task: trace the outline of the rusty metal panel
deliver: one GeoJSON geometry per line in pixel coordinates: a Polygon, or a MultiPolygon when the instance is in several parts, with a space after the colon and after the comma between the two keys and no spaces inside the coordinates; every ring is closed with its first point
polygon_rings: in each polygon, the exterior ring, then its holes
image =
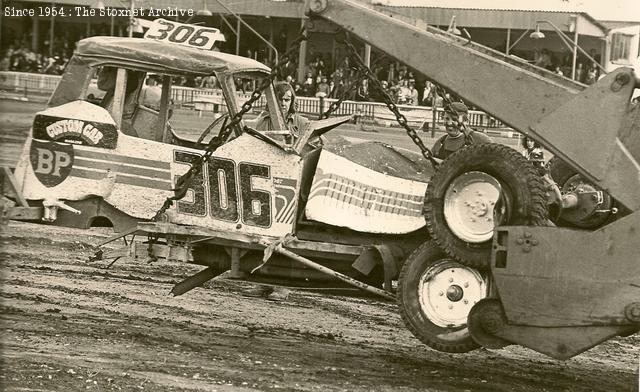
{"type": "Polygon", "coordinates": [[[547,327],[627,324],[631,322],[625,318],[625,307],[640,298],[640,212],[636,212],[594,232],[555,227],[499,227],[494,240],[495,249],[491,268],[502,303],[510,324],[547,327]]]}
{"type": "MultiPolygon", "coordinates": [[[[194,238],[198,238],[199,242],[219,244],[229,246],[237,246],[242,248],[257,249],[263,249],[264,247],[258,243],[274,241],[272,237],[225,230],[218,230],[204,227],[179,225],[171,223],[140,223],[137,228],[142,236],[149,233],[172,235],[194,238]]],[[[287,248],[295,250],[302,254],[323,253],[329,255],[348,255],[350,260],[361,254],[365,247],[361,246],[347,245],[315,241],[298,240],[294,238],[290,240],[286,243],[287,248]]]]}

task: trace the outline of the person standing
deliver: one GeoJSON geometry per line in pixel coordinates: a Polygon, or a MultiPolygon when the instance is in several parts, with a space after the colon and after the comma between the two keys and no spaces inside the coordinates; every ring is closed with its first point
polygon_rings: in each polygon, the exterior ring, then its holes
{"type": "Polygon", "coordinates": [[[527,160],[531,161],[538,170],[544,173],[544,168],[545,164],[544,159],[544,153],[539,143],[529,137],[525,136],[522,140],[522,145],[524,149],[523,154],[527,160]]]}
{"type": "Polygon", "coordinates": [[[436,140],[432,150],[434,157],[441,159],[445,159],[453,153],[462,148],[468,145],[474,144],[489,143],[493,142],[489,137],[468,127],[468,109],[466,105],[460,102],[453,102],[445,106],[444,122],[446,131],[445,135],[436,140]]]}
{"type": "Polygon", "coordinates": [[[408,86],[409,90],[409,95],[408,104],[416,106],[420,103],[418,101],[419,99],[419,95],[418,91],[415,86],[415,80],[410,78],[408,86]]]}
{"type": "Polygon", "coordinates": [[[584,72],[583,65],[582,63],[578,63],[575,72],[575,80],[579,82],[583,82],[584,80],[584,72]]]}
{"type": "Polygon", "coordinates": [[[423,92],[422,105],[425,106],[431,106],[433,103],[433,98],[432,94],[433,86],[431,82],[426,80],[425,85],[423,92]]]}

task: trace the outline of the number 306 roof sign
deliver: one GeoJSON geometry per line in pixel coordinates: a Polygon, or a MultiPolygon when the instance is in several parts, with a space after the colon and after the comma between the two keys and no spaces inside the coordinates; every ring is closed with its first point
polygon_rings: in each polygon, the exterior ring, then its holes
{"type": "Polygon", "coordinates": [[[172,21],[168,21],[164,19],[155,19],[145,34],[144,38],[179,44],[198,48],[206,50],[212,49],[216,41],[225,41],[225,37],[218,29],[179,23],[172,21]]]}

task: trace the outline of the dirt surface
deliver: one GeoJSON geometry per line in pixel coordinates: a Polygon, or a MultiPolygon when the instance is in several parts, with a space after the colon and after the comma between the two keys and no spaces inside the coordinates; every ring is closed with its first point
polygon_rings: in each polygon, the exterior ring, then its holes
{"type": "Polygon", "coordinates": [[[257,390],[312,391],[515,391],[637,391],[640,335],[615,339],[568,361],[559,362],[521,347],[509,347],[499,350],[479,350],[462,356],[437,352],[420,344],[401,323],[395,304],[364,297],[347,297],[295,289],[285,302],[274,302],[264,299],[243,297],[240,292],[253,284],[219,277],[202,287],[174,299],[168,293],[174,283],[199,270],[196,266],[162,262],[149,264],[123,259],[106,271],[106,262],[88,263],[93,245],[109,234],[104,228],[86,231],[12,222],[1,237],[2,289],[2,383],[5,391],[147,390],[152,391],[250,391],[257,390]]]}
{"type": "MultiPolygon", "coordinates": [[[[479,350],[465,355],[442,354],[420,344],[403,325],[395,304],[360,296],[343,297],[320,291],[294,290],[285,303],[241,296],[241,291],[255,285],[221,277],[176,299],[168,295],[173,284],[198,271],[199,267],[166,262],[149,264],[123,259],[107,270],[105,262],[88,263],[94,245],[112,233],[104,229],[85,231],[11,222],[0,238],[2,364],[0,390],[15,391],[138,391],[263,391],[267,390],[306,391],[638,391],[640,335],[614,339],[568,361],[559,362],[522,347],[509,347],[499,350],[479,350]]],[[[16,160],[34,112],[43,104],[0,101],[0,150],[4,163],[16,160]]],[[[375,133],[375,137],[388,137],[390,145],[403,134],[375,133]]],[[[354,137],[362,137],[362,132],[350,131],[354,137]]]]}

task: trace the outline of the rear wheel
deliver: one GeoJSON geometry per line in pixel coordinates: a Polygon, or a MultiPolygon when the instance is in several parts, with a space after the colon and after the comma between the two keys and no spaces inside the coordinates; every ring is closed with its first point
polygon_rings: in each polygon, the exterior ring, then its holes
{"type": "Polygon", "coordinates": [[[547,221],[546,196],[543,182],[535,168],[526,158],[516,151],[506,146],[490,143],[467,146],[448,157],[438,168],[428,185],[425,198],[424,212],[430,234],[444,250],[449,255],[468,266],[476,268],[485,268],[489,266],[494,228],[499,225],[540,225],[547,221]]]}
{"type": "Polygon", "coordinates": [[[426,345],[439,351],[461,353],[470,351],[479,347],[472,338],[467,327],[468,314],[475,303],[486,297],[488,289],[485,277],[478,271],[460,264],[449,257],[431,240],[420,245],[407,259],[399,276],[398,301],[401,315],[406,325],[415,336],[426,345]]]}

